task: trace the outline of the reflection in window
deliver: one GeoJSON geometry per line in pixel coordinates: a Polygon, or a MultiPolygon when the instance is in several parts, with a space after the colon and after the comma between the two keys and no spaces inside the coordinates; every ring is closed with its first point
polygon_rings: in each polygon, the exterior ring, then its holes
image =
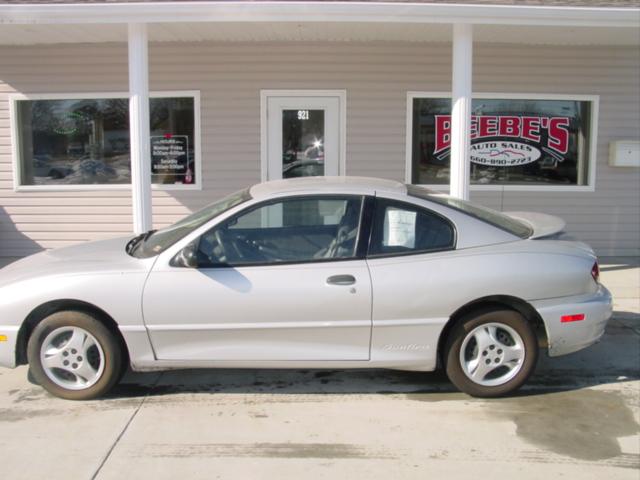
{"type": "Polygon", "coordinates": [[[21,185],[86,184],[130,184],[129,129],[127,99],[78,99],[74,100],[27,100],[18,102],[18,108],[21,162],[21,185]]]}
{"type": "Polygon", "coordinates": [[[325,112],[321,109],[313,110],[302,109],[298,110],[282,110],[282,128],[283,178],[290,178],[308,176],[319,176],[324,175],[324,126],[325,112]]]}
{"type": "MultiPolygon", "coordinates": [[[[588,185],[589,165],[592,106],[591,101],[506,99],[474,99],[472,108],[470,170],[471,184],[510,185],[588,185]]],[[[414,98],[413,104],[412,149],[412,184],[449,184],[451,128],[451,100],[447,98],[414,98]]]]}
{"type": "MultiPolygon", "coordinates": [[[[89,184],[106,185],[129,184],[131,180],[128,98],[112,98],[93,99],[18,100],[16,109],[19,143],[20,185],[78,185],[89,184]]],[[[150,98],[151,159],[153,183],[174,184],[195,184],[194,131],[194,98],[150,98]]]]}
{"type": "Polygon", "coordinates": [[[277,202],[252,211],[237,218],[229,228],[271,228],[305,226],[322,225],[337,225],[344,216],[348,203],[341,199],[298,199],[281,202],[277,202]]]}
{"type": "Polygon", "coordinates": [[[261,206],[215,227],[201,237],[198,247],[198,260],[201,265],[216,266],[232,266],[294,262],[303,262],[353,258],[356,254],[362,199],[358,197],[340,198],[292,198],[261,206]],[[311,211],[316,212],[312,217],[307,214],[311,211]]]}

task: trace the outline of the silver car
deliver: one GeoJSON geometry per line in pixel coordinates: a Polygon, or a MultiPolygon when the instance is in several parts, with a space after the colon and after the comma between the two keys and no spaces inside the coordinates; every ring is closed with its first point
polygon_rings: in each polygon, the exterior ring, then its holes
{"type": "Polygon", "coordinates": [[[475,396],[492,397],[507,394],[520,387],[534,370],[540,348],[553,357],[574,352],[598,341],[612,312],[612,296],[599,282],[597,259],[586,244],[561,239],[564,223],[556,217],[530,213],[503,214],[414,186],[385,180],[343,177],[314,177],[263,183],[233,194],[167,228],[131,238],[104,240],[32,255],[0,270],[0,365],[7,367],[28,363],[34,379],[52,394],[69,399],[91,399],[107,393],[119,380],[128,366],[138,371],[184,368],[384,368],[431,372],[441,365],[458,389],[475,396]]]}

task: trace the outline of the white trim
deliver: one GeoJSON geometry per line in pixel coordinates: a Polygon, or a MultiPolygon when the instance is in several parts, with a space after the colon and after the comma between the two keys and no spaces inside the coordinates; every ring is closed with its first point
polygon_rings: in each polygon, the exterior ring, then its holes
{"type": "Polygon", "coordinates": [[[269,91],[261,90],[260,93],[260,166],[261,182],[265,182],[268,177],[268,146],[267,133],[268,111],[267,107],[269,91]]]}
{"type": "MultiPolygon", "coordinates": [[[[598,95],[555,94],[548,94],[540,93],[534,94],[530,93],[480,92],[473,92],[473,98],[497,99],[540,100],[562,100],[593,101],[599,99],[598,95]]],[[[451,94],[450,92],[439,91],[435,92],[431,91],[408,91],[407,94],[411,95],[415,98],[427,97],[432,98],[450,98],[451,94]]]]}
{"type": "Polygon", "coordinates": [[[347,105],[346,90],[338,90],[340,101],[340,152],[341,160],[340,158],[339,171],[341,176],[346,176],[346,166],[347,160],[346,149],[347,127],[347,105]]]}
{"type": "MultiPolygon", "coordinates": [[[[39,93],[11,93],[7,95],[9,104],[11,149],[13,180],[13,188],[15,192],[78,191],[127,191],[132,189],[132,184],[101,184],[57,185],[20,185],[21,173],[19,158],[19,149],[16,102],[20,100],[106,99],[113,98],[128,99],[129,92],[106,92],[58,93],[45,94],[39,93]]],[[[194,154],[196,159],[195,166],[196,182],[188,185],[168,184],[152,184],[152,191],[203,190],[202,170],[201,135],[201,103],[199,90],[172,90],[170,91],[150,91],[150,98],[177,98],[190,97],[194,99],[194,154]]]]}
{"type": "Polygon", "coordinates": [[[361,22],[384,23],[455,23],[505,25],[533,25],[619,27],[637,28],[638,8],[609,8],[503,5],[468,5],[462,0],[459,4],[438,4],[379,2],[266,1],[262,2],[231,1],[225,2],[164,2],[85,4],[79,2],[71,4],[33,5],[0,5],[0,24],[102,24],[194,22],[361,22]]]}
{"type": "Polygon", "coordinates": [[[89,92],[67,93],[10,93],[8,98],[18,100],[65,100],[67,99],[71,100],[78,99],[103,99],[120,98],[124,99],[128,98],[128,92],[119,92],[114,91],[110,92],[89,92]]]}
{"type": "MultiPolygon", "coordinates": [[[[588,184],[571,186],[557,185],[484,185],[470,184],[470,191],[511,191],[534,192],[595,192],[597,161],[597,150],[599,103],[599,95],[549,94],[508,93],[492,92],[473,92],[472,99],[513,99],[586,101],[591,102],[589,153],[588,163],[589,168],[588,184]]],[[[405,153],[405,183],[412,184],[412,150],[413,118],[413,100],[417,98],[452,98],[449,92],[407,91],[405,153]]],[[[449,184],[416,184],[424,187],[443,192],[449,192],[449,184]]]]}
{"type": "Polygon", "coordinates": [[[268,177],[268,160],[267,115],[267,103],[269,97],[338,97],[340,105],[339,108],[340,121],[339,142],[339,171],[342,176],[346,175],[346,157],[347,117],[346,113],[347,109],[347,93],[345,89],[331,90],[304,90],[298,89],[292,90],[268,89],[260,90],[260,162],[261,182],[267,181],[268,177]]]}
{"type": "Polygon", "coordinates": [[[19,157],[19,138],[18,129],[16,124],[17,120],[17,97],[13,94],[8,94],[9,112],[9,123],[11,147],[11,156],[13,183],[13,188],[16,193],[21,182],[21,171],[19,157]]]}

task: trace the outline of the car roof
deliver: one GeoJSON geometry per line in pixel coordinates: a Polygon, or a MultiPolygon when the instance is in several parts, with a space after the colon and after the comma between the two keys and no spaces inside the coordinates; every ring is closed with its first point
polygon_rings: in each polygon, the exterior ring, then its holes
{"type": "Polygon", "coordinates": [[[347,176],[314,176],[272,181],[256,184],[250,188],[250,193],[253,198],[261,198],[290,193],[337,193],[372,194],[376,192],[383,192],[399,194],[407,194],[407,188],[405,184],[395,181],[376,178],[347,176]]]}

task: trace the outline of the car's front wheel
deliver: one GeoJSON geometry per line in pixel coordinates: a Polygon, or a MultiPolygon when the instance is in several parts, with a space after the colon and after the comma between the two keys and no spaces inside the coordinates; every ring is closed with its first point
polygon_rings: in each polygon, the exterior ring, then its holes
{"type": "Polygon", "coordinates": [[[62,311],[53,314],[41,321],[34,330],[28,342],[27,353],[31,373],[36,381],[53,395],[70,400],[87,400],[101,396],[110,390],[117,382],[122,371],[122,352],[117,338],[98,320],[87,313],[76,311],[62,311]]]}
{"type": "Polygon", "coordinates": [[[538,347],[536,335],[529,322],[520,313],[510,310],[487,310],[463,316],[456,324],[447,339],[445,357],[447,375],[454,385],[464,392],[477,397],[497,397],[511,393],[523,385],[534,369],[537,361],[538,347]]]}

